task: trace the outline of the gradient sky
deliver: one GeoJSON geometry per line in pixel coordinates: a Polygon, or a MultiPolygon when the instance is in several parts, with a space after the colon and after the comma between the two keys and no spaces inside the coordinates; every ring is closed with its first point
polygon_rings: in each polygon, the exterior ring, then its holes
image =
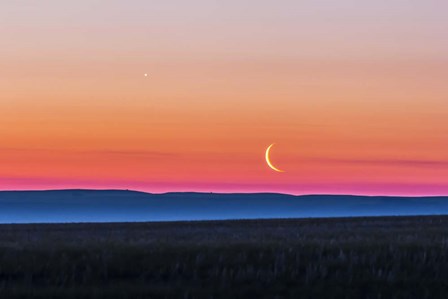
{"type": "Polygon", "coordinates": [[[154,192],[177,191],[319,193],[434,195],[448,194],[448,1],[432,0],[249,1],[245,0],[210,1],[144,1],[88,0],[71,1],[1,1],[0,9],[0,189],[125,188],[154,192]],[[274,173],[264,162],[264,151],[273,141],[272,162],[286,173],[274,173]]]}

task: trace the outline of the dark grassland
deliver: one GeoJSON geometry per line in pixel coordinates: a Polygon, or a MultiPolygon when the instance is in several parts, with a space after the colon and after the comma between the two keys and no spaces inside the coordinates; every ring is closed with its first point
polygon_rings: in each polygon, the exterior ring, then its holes
{"type": "Polygon", "coordinates": [[[228,298],[419,298],[448,298],[448,216],[427,216],[423,217],[388,217],[324,219],[148,223],[15,225],[0,225],[0,298],[228,298]]]}

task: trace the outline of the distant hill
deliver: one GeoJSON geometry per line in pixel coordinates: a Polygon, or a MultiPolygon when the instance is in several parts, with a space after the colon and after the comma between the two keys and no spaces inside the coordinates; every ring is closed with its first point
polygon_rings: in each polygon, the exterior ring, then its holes
{"type": "Polygon", "coordinates": [[[197,220],[240,219],[330,217],[363,216],[413,215],[439,215],[448,214],[448,197],[377,197],[338,195],[314,195],[298,196],[270,193],[232,194],[200,193],[177,193],[155,194],[123,190],[57,190],[53,191],[0,191],[0,223],[41,223],[64,222],[119,222],[197,220]]]}

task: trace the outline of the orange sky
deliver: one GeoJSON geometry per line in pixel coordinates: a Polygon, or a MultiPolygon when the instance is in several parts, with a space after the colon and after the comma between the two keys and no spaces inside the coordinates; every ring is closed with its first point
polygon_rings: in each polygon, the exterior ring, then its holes
{"type": "Polygon", "coordinates": [[[46,0],[38,2],[0,3],[2,47],[0,61],[0,189],[105,188],[127,188],[154,192],[177,191],[252,192],[391,194],[415,195],[426,194],[448,194],[448,53],[448,22],[445,15],[448,5],[445,1],[334,1],[285,1],[280,5],[274,1],[186,1],[133,1],[130,5],[120,1],[78,1],[71,4],[46,0]],[[286,173],[274,173],[264,162],[264,151],[273,141],[272,161],[286,173]]]}

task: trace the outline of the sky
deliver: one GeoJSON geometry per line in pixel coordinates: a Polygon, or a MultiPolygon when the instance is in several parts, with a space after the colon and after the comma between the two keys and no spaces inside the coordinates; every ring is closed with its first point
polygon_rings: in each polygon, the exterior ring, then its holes
{"type": "Polygon", "coordinates": [[[341,0],[267,1],[229,0],[225,1],[195,0],[150,1],[82,0],[77,1],[27,0],[0,2],[0,190],[82,188],[134,189],[156,193],[172,191],[317,193],[383,195],[448,195],[448,180],[448,3],[444,0],[341,0]],[[284,173],[271,170],[264,160],[265,150],[272,142],[271,162],[284,173]]]}

